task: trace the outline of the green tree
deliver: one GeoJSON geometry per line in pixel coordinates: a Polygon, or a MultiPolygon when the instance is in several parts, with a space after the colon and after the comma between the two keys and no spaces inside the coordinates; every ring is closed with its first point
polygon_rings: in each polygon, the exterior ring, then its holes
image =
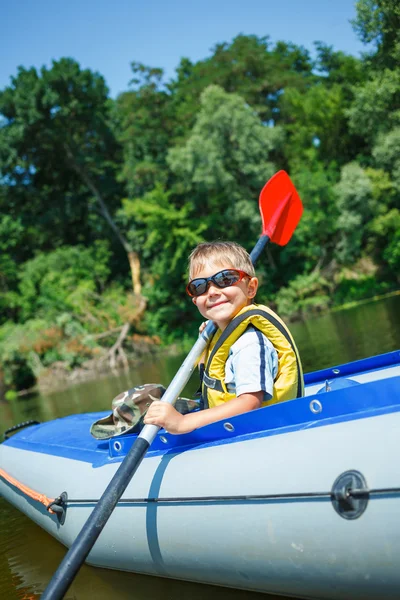
{"type": "Polygon", "coordinates": [[[349,148],[349,137],[347,133],[347,125],[344,110],[344,98],[342,86],[335,84],[329,87],[320,82],[304,92],[291,88],[287,89],[281,100],[282,114],[286,122],[285,130],[288,134],[288,142],[285,152],[291,166],[300,159],[304,159],[309,151],[313,146],[317,149],[319,161],[328,163],[333,160],[340,162],[345,161],[349,148]]]}
{"type": "Polygon", "coordinates": [[[313,80],[311,59],[307,50],[294,44],[279,41],[273,46],[267,36],[263,37],[252,35],[238,35],[229,43],[219,43],[213,49],[211,56],[194,64],[188,58],[183,58],[177,69],[177,78],[167,86],[171,92],[175,115],[179,124],[177,134],[182,137],[194,124],[201,94],[210,85],[217,84],[229,93],[236,93],[243,97],[264,122],[271,120],[279,121],[279,98],[286,87],[299,87],[303,89],[313,80]]]}
{"type": "Polygon", "coordinates": [[[286,317],[300,316],[305,317],[310,313],[325,310],[331,305],[331,294],[333,286],[316,270],[308,274],[299,275],[292,279],[289,285],[280,289],[275,298],[279,314],[286,317]]]}
{"type": "Polygon", "coordinates": [[[174,337],[182,336],[197,314],[185,293],[187,264],[187,260],[191,251],[199,242],[204,241],[203,233],[207,226],[201,219],[196,219],[190,202],[179,205],[173,195],[158,184],[152,191],[148,192],[141,198],[124,200],[119,216],[129,228],[133,244],[138,244],[141,249],[145,273],[144,282],[144,291],[149,303],[149,310],[146,315],[146,323],[152,333],[162,334],[166,340],[170,332],[174,332],[174,337]]]}
{"type": "Polygon", "coordinates": [[[382,168],[390,174],[397,191],[397,193],[393,203],[400,207],[400,157],[399,153],[400,137],[400,127],[395,127],[392,130],[385,134],[381,134],[378,138],[372,152],[373,156],[378,167],[382,168]]]}
{"type": "Polygon", "coordinates": [[[109,263],[110,253],[105,242],[95,242],[92,247],[86,248],[82,245],[61,247],[49,253],[41,253],[23,264],[19,274],[19,294],[22,313],[21,317],[23,321],[36,317],[43,317],[49,320],[64,312],[73,312],[77,310],[73,299],[77,294],[77,289],[81,286],[86,290],[96,293],[104,292],[105,286],[110,275],[109,263]]]}
{"type": "Polygon", "coordinates": [[[117,98],[113,113],[117,135],[123,149],[123,166],[118,178],[126,184],[126,189],[129,197],[135,197],[142,196],[159,182],[166,181],[166,156],[174,128],[174,116],[170,109],[171,97],[162,85],[163,70],[151,68],[135,62],[131,64],[134,77],[131,83],[135,87],[131,90],[123,93],[117,98]]]}
{"type": "Polygon", "coordinates": [[[374,49],[371,54],[373,64],[379,67],[385,67],[394,68],[398,67],[400,59],[400,6],[397,0],[358,0],[356,3],[357,16],[352,22],[354,29],[362,41],[366,44],[373,43],[374,49]]]}
{"type": "Polygon", "coordinates": [[[223,236],[238,240],[248,245],[250,239],[254,241],[255,233],[259,234],[259,218],[257,199],[263,185],[276,169],[270,158],[282,143],[282,132],[280,128],[265,126],[254,111],[239,95],[227,93],[218,86],[211,86],[206,89],[201,98],[201,107],[194,126],[185,144],[169,150],[168,161],[171,169],[180,182],[177,189],[192,206],[195,219],[200,219],[207,224],[207,238],[223,236]]]}
{"type": "Polygon", "coordinates": [[[377,262],[386,269],[395,281],[399,282],[400,266],[399,260],[400,258],[400,210],[396,208],[392,209],[380,215],[373,220],[369,228],[369,249],[377,258],[377,262]]]}
{"type": "Polygon", "coordinates": [[[392,185],[384,172],[368,169],[363,169],[358,163],[351,163],[342,168],[340,182],[335,186],[337,208],[339,215],[337,222],[338,239],[335,251],[335,255],[342,264],[348,264],[359,258],[365,245],[371,224],[375,218],[387,212],[388,201],[392,195],[392,185]]]}
{"type": "Polygon", "coordinates": [[[327,168],[317,157],[317,152],[313,147],[308,153],[304,152],[304,161],[298,159],[293,166],[291,176],[295,184],[303,203],[304,211],[293,238],[290,243],[280,251],[280,279],[276,281],[278,285],[287,285],[289,281],[300,273],[318,272],[332,261],[337,220],[339,215],[335,201],[334,186],[337,180],[337,169],[332,162],[327,168]]]}
{"type": "Polygon", "coordinates": [[[91,241],[101,233],[106,236],[105,223],[112,231],[128,255],[135,291],[140,292],[139,268],[138,258],[111,216],[120,203],[122,188],[116,181],[119,164],[120,149],[110,125],[108,90],[102,76],[89,70],[82,70],[74,60],[64,58],[54,62],[50,69],[43,67],[39,73],[33,68],[27,70],[21,67],[12,82],[0,95],[0,113],[2,120],[0,131],[0,173],[7,186],[5,200],[16,218],[22,213],[26,222],[38,230],[42,248],[53,248],[63,244],[67,245],[91,241]]]}
{"type": "Polygon", "coordinates": [[[396,279],[398,285],[400,282],[400,229],[398,228],[395,232],[388,245],[384,251],[383,256],[389,267],[393,275],[396,279]]]}
{"type": "Polygon", "coordinates": [[[369,80],[364,84],[354,88],[354,99],[351,105],[346,111],[349,121],[350,128],[355,134],[363,136],[369,144],[369,148],[371,148],[378,135],[382,133],[386,133],[396,125],[400,124],[400,70],[393,71],[386,69],[377,73],[373,73],[369,80]]]}
{"type": "Polygon", "coordinates": [[[346,95],[351,95],[351,87],[357,83],[361,83],[365,78],[365,69],[362,61],[354,56],[345,53],[341,51],[334,51],[333,47],[319,41],[314,43],[317,54],[317,58],[315,62],[315,70],[321,75],[322,79],[328,87],[337,84],[341,85],[346,91],[346,95]]]}
{"type": "Polygon", "coordinates": [[[280,121],[284,126],[287,137],[285,148],[285,155],[291,171],[299,161],[307,162],[307,155],[313,147],[317,153],[317,159],[328,166],[333,160],[340,165],[353,160],[359,151],[362,138],[356,133],[349,131],[346,109],[350,107],[354,94],[354,85],[363,83],[366,77],[361,60],[340,52],[335,52],[332,48],[321,42],[316,42],[317,57],[314,66],[314,79],[308,81],[308,85],[302,88],[287,86],[279,99],[280,121]]]}
{"type": "Polygon", "coordinates": [[[24,238],[24,231],[20,219],[15,220],[8,215],[3,215],[0,219],[0,316],[0,326],[6,319],[11,319],[15,317],[20,303],[18,296],[15,290],[18,282],[18,260],[21,256],[19,249],[24,238]]]}

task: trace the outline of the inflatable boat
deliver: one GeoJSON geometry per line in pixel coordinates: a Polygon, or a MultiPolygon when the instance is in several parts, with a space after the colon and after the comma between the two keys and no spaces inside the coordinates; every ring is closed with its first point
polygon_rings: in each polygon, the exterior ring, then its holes
{"type": "MultiPolygon", "coordinates": [[[[96,566],[262,592],[307,598],[346,599],[399,598],[400,584],[400,352],[396,351],[305,375],[306,397],[264,408],[175,437],[161,429],[91,551],[87,563],[96,566]]],[[[102,443],[89,436],[90,424],[107,413],[91,413],[72,416],[8,431],[0,449],[0,494],[68,548],[73,542],[137,436],[123,435],[102,443]]]]}

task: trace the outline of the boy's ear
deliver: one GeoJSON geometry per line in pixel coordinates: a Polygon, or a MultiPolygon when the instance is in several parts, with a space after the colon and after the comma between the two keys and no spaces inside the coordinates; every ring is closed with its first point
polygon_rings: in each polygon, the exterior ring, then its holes
{"type": "Polygon", "coordinates": [[[254,298],[257,292],[258,288],[258,280],[256,277],[252,277],[249,281],[248,288],[247,293],[248,291],[248,297],[250,298],[254,298]]]}
{"type": "Polygon", "coordinates": [[[192,301],[196,306],[197,301],[196,297],[192,297],[192,301]]]}

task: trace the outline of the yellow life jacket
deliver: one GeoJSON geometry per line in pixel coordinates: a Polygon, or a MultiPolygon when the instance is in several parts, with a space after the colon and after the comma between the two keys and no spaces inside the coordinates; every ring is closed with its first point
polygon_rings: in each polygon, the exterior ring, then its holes
{"type": "Polygon", "coordinates": [[[237,394],[228,392],[225,382],[225,366],[231,346],[243,333],[250,324],[259,330],[270,340],[278,354],[278,371],[274,382],[273,397],[269,400],[262,402],[264,406],[304,396],[303,372],[297,348],[289,330],[277,314],[267,307],[262,305],[252,304],[243,308],[232,320],[223,332],[219,328],[208,346],[202,382],[202,395],[205,407],[213,407],[235,398],[237,394]]]}

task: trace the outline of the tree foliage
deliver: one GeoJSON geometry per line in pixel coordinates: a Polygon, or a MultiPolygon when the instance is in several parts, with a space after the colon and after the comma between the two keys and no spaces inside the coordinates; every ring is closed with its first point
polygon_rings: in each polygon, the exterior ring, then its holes
{"type": "Polygon", "coordinates": [[[131,86],[115,100],[110,100],[104,78],[67,57],[39,70],[21,67],[0,95],[0,359],[7,384],[19,388],[30,385],[44,368],[59,361],[71,368],[109,352],[112,348],[133,345],[125,326],[129,322],[133,335],[160,334],[164,341],[181,340],[197,331],[197,311],[185,295],[187,255],[200,240],[234,239],[250,250],[261,232],[257,197],[266,180],[279,169],[288,170],[304,202],[304,215],[291,242],[284,248],[270,247],[259,267],[260,301],[269,302],[289,318],[327,309],[334,304],[394,289],[399,283],[400,261],[400,133],[399,4],[393,0],[358,0],[354,28],[369,50],[359,60],[318,41],[314,61],[303,47],[254,35],[239,35],[230,42],[218,43],[207,58],[194,62],[182,57],[174,77],[167,82],[161,69],[133,62],[131,86]],[[143,284],[143,296],[131,292],[129,265],[136,288],[143,284]]]}
{"type": "Polygon", "coordinates": [[[390,68],[394,68],[399,65],[400,55],[400,6],[397,0],[357,0],[356,5],[357,15],[353,22],[354,28],[362,41],[367,44],[373,42],[374,48],[371,56],[372,62],[378,66],[386,66],[390,68]]]}

